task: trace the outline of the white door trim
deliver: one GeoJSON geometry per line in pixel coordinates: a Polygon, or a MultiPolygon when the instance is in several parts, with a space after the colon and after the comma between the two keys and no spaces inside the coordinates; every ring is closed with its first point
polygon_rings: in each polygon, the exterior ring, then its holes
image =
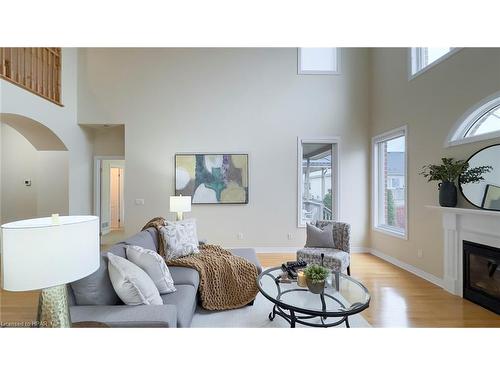
{"type": "MultiPolygon", "coordinates": [[[[101,218],[101,168],[103,160],[125,160],[125,155],[114,155],[112,156],[94,156],[93,187],[93,214],[99,217],[99,222],[101,218]]],[[[101,226],[100,229],[101,232],[101,226]]]]}

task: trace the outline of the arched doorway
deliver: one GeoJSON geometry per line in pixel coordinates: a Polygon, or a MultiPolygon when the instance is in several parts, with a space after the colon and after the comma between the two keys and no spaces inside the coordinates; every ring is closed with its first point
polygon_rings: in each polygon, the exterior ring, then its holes
{"type": "Polygon", "coordinates": [[[0,161],[1,165],[0,188],[1,203],[0,218],[2,223],[29,218],[47,216],[53,213],[68,215],[69,199],[69,160],[68,149],[58,136],[46,126],[30,118],[21,115],[8,113],[0,113],[0,161]]]}

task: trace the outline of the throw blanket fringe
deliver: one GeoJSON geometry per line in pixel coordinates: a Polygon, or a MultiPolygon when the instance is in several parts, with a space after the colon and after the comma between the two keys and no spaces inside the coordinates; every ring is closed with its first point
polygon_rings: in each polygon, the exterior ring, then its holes
{"type": "MultiPolygon", "coordinates": [[[[256,281],[258,274],[256,266],[247,260],[237,256],[219,246],[213,245],[201,245],[199,253],[180,258],[167,262],[169,266],[185,267],[192,268],[198,271],[200,278],[199,293],[202,307],[208,310],[224,310],[240,308],[248,304],[255,299],[258,292],[256,281]]],[[[143,230],[152,227],[157,228],[158,244],[158,253],[164,258],[168,249],[165,249],[164,242],[159,231],[160,227],[165,226],[165,219],[161,218],[154,218],[145,225],[143,230]]]]}

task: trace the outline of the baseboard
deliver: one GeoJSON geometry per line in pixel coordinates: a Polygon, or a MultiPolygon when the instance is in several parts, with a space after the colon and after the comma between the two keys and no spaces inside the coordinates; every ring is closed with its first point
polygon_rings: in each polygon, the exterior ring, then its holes
{"type": "Polygon", "coordinates": [[[369,249],[371,254],[380,258],[419,277],[424,279],[444,289],[444,284],[443,280],[431,274],[416,267],[401,261],[376,249],[369,249]]]}
{"type": "MultiPolygon", "coordinates": [[[[256,252],[257,253],[296,253],[296,251],[304,247],[294,247],[290,246],[286,247],[285,246],[277,247],[256,247],[248,246],[246,247],[232,247],[235,248],[253,248],[256,252]]],[[[369,248],[361,247],[351,247],[351,253],[369,253],[370,249],[369,248]]]]}

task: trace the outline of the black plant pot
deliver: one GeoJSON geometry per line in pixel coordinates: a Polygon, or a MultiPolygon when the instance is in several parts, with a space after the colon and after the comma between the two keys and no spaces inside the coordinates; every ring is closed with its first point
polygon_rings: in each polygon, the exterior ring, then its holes
{"type": "Polygon", "coordinates": [[[440,206],[445,207],[456,207],[457,203],[457,189],[454,182],[443,182],[439,184],[439,202],[440,206]]]}

